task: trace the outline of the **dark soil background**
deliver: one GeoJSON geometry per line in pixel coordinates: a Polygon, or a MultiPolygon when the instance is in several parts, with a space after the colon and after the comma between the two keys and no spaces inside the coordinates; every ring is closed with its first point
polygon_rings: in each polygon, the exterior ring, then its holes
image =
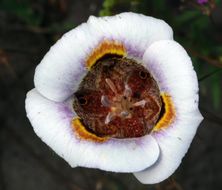
{"type": "Polygon", "coordinates": [[[215,190],[222,190],[222,116],[221,93],[222,43],[222,15],[221,2],[215,4],[216,8],[211,6],[214,1],[208,1],[211,3],[204,5],[200,5],[194,1],[169,1],[165,8],[159,1],[150,1],[147,5],[145,1],[131,1],[127,0],[117,1],[87,0],[75,1],[67,0],[30,1],[20,0],[1,0],[0,5],[0,190],[124,190],[215,190]],[[132,174],[126,174],[106,172],[95,169],[79,168],[72,168],[62,159],[58,156],[36,136],[26,116],[24,105],[26,93],[33,88],[33,77],[35,68],[49,48],[63,33],[85,21],[91,15],[106,15],[129,10],[156,16],[165,20],[175,27],[175,36],[188,50],[191,55],[200,80],[200,109],[205,118],[201,125],[195,138],[188,152],[181,165],[171,178],[157,185],[141,185],[132,174]],[[197,12],[201,18],[212,20],[213,24],[201,22],[195,25],[196,18],[187,14],[189,10],[197,12]],[[175,21],[175,15],[181,16],[181,21],[175,21]],[[190,26],[198,26],[191,30],[190,26]],[[194,40],[201,38],[198,42],[194,40]],[[188,44],[192,42],[196,45],[188,44]],[[201,28],[204,24],[205,28],[201,28]]]}

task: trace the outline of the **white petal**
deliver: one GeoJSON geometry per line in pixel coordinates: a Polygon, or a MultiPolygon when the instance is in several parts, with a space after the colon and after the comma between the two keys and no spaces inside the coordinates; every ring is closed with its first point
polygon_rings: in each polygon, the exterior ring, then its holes
{"type": "Polygon", "coordinates": [[[155,134],[154,135],[160,147],[160,156],[157,162],[152,166],[141,172],[134,173],[135,177],[142,183],[147,184],[151,184],[158,183],[166,179],[173,174],[180,164],[189,147],[196,132],[197,127],[200,123],[202,119],[199,113],[194,113],[195,117],[186,118],[182,118],[175,123],[174,126],[169,127],[169,129],[160,132],[155,134]]]}
{"type": "Polygon", "coordinates": [[[111,139],[102,143],[89,141],[78,138],[72,129],[71,125],[71,121],[75,115],[72,111],[71,104],[71,100],[64,103],[57,103],[49,100],[40,95],[34,88],[27,94],[26,103],[26,107],[27,115],[37,135],[59,155],[65,159],[72,167],[80,166],[103,169],[103,170],[119,172],[131,172],[140,171],[155,163],[159,155],[159,148],[157,143],[153,137],[149,135],[142,138],[124,140],[116,139],[111,139]]]}
{"type": "Polygon", "coordinates": [[[127,50],[127,54],[141,59],[147,47],[151,44],[156,41],[169,39],[173,39],[173,32],[171,28],[167,23],[162,20],[152,17],[134,13],[130,12],[125,12],[127,13],[123,13],[110,17],[100,17],[98,18],[91,15],[87,23],[94,29],[95,35],[99,35],[101,37],[122,42],[125,46],[127,50]]]}
{"type": "Polygon", "coordinates": [[[87,71],[85,66],[87,58],[100,43],[104,40],[111,40],[123,43],[127,51],[128,56],[131,56],[141,58],[146,48],[155,41],[166,39],[173,39],[173,34],[172,30],[164,21],[150,17],[133,13],[123,13],[118,15],[109,17],[99,18],[91,16],[86,24],[85,23],[67,33],[50,49],[36,69],[34,81],[36,89],[43,95],[49,99],[60,102],[65,100],[75,92],[81,80],[85,75],[87,71]]]}
{"type": "Polygon", "coordinates": [[[135,173],[133,174],[143,183],[152,184],[157,183],[166,179],[176,170],[187,151],[199,125],[203,118],[202,117],[198,109],[198,84],[196,74],[193,69],[191,60],[184,49],[177,43],[173,41],[160,41],[152,44],[146,51],[143,59],[144,63],[156,80],[162,92],[165,92],[171,96],[175,109],[176,114],[174,121],[170,126],[152,134],[157,141],[160,147],[160,156],[158,161],[151,167],[141,172],[135,173]]]}
{"type": "Polygon", "coordinates": [[[151,73],[157,82],[161,92],[166,92],[172,97],[175,102],[179,101],[179,104],[183,100],[191,99],[189,100],[194,102],[188,105],[191,105],[195,104],[195,108],[197,108],[198,102],[198,86],[197,77],[192,65],[191,59],[190,58],[182,46],[180,46],[177,42],[170,40],[165,40],[153,43],[146,51],[144,55],[143,60],[144,65],[151,73]]]}
{"type": "Polygon", "coordinates": [[[65,34],[56,44],[51,47],[49,51],[44,57],[40,64],[36,68],[34,80],[35,86],[39,92],[49,99],[56,101],[62,101],[70,97],[73,93],[77,89],[80,82],[85,75],[87,71],[85,64],[85,60],[89,53],[91,52],[98,42],[98,40],[96,37],[92,37],[90,30],[87,24],[83,24],[65,34]]]}

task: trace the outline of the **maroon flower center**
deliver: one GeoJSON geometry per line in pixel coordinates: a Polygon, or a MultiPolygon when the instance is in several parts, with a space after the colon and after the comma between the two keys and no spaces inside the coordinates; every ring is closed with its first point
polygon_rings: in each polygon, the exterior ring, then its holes
{"type": "Polygon", "coordinates": [[[149,72],[142,65],[131,59],[116,57],[107,57],[100,60],[94,65],[92,67],[84,78],[74,96],[74,101],[73,106],[75,111],[81,120],[87,130],[101,137],[130,138],[143,136],[149,133],[153,128],[158,120],[160,114],[162,103],[158,86],[149,72]]]}

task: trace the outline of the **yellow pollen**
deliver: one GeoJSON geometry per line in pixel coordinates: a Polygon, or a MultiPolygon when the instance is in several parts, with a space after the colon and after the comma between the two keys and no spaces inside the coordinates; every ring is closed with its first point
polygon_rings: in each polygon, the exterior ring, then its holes
{"type": "Polygon", "coordinates": [[[80,139],[82,139],[90,141],[97,142],[101,143],[106,141],[107,140],[109,139],[106,137],[99,137],[94,134],[89,132],[89,131],[86,130],[85,126],[81,123],[80,118],[74,118],[72,121],[72,127],[73,129],[80,139]]]}
{"type": "Polygon", "coordinates": [[[90,55],[87,59],[86,62],[86,67],[89,69],[101,58],[107,54],[111,54],[121,56],[125,56],[126,54],[126,50],[123,44],[119,42],[115,41],[105,40],[101,42],[90,55]]]}
{"type": "Polygon", "coordinates": [[[165,111],[163,115],[157,123],[153,129],[153,132],[156,132],[162,129],[166,128],[170,126],[170,124],[172,124],[175,118],[176,114],[175,108],[173,104],[171,96],[165,93],[162,93],[161,95],[163,102],[165,111]]]}
{"type": "Polygon", "coordinates": [[[114,112],[118,109],[115,107],[111,107],[111,111],[114,112]]]}

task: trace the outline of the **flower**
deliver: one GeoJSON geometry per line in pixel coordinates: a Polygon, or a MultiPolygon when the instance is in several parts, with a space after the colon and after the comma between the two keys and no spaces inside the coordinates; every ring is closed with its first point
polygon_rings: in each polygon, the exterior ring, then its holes
{"type": "Polygon", "coordinates": [[[159,182],[169,177],[177,168],[188,149],[202,118],[198,108],[198,84],[196,74],[193,69],[191,60],[185,50],[178,43],[173,40],[173,32],[169,25],[163,21],[155,18],[133,13],[123,13],[115,16],[97,18],[91,15],[87,22],[66,33],[49,51],[35,70],[34,82],[35,88],[27,93],[26,102],[27,115],[37,135],[59,155],[63,158],[73,167],[82,166],[116,172],[132,172],[143,183],[150,184],[159,182]]]}
{"type": "Polygon", "coordinates": [[[208,0],[197,0],[198,5],[199,4],[203,4],[208,3],[208,0]]]}

